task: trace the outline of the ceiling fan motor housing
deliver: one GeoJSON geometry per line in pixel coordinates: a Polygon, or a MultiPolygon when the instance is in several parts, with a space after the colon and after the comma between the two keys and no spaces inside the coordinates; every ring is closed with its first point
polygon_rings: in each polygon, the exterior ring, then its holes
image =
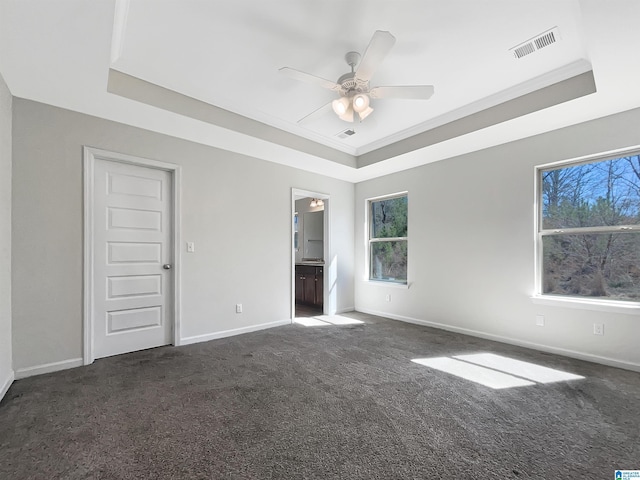
{"type": "Polygon", "coordinates": [[[341,96],[351,97],[359,93],[369,93],[369,82],[367,81],[360,80],[356,78],[355,67],[360,62],[361,56],[358,52],[350,51],[345,54],[345,60],[350,67],[352,71],[340,76],[336,83],[341,87],[340,92],[341,96]]]}
{"type": "Polygon", "coordinates": [[[343,75],[338,79],[336,83],[341,86],[340,91],[341,96],[351,96],[355,95],[359,93],[369,93],[369,82],[360,80],[355,78],[355,72],[350,72],[343,75]]]}

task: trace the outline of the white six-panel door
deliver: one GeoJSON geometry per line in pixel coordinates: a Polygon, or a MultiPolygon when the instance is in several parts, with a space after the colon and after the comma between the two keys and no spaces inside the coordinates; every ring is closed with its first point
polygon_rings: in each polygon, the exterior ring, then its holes
{"type": "Polygon", "coordinates": [[[172,305],[171,276],[173,272],[172,245],[173,229],[171,172],[147,167],[96,159],[94,167],[93,248],[93,358],[99,358],[169,344],[172,340],[172,305]]]}

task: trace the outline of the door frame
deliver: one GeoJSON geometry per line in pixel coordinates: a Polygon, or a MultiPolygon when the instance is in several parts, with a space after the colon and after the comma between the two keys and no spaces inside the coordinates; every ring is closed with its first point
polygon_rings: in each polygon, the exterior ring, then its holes
{"type": "Polygon", "coordinates": [[[174,164],[104,150],[83,145],[84,179],[84,228],[83,291],[83,364],[88,365],[94,362],[94,317],[93,313],[94,301],[94,218],[93,211],[95,206],[94,193],[94,171],[96,159],[162,170],[171,173],[171,183],[173,195],[172,209],[173,235],[172,239],[173,273],[171,283],[173,295],[172,322],[172,329],[173,345],[178,346],[181,338],[180,331],[181,323],[180,319],[181,281],[181,212],[180,208],[181,192],[181,166],[174,164]]]}
{"type": "Polygon", "coordinates": [[[324,215],[323,250],[324,261],[323,276],[323,314],[328,315],[335,314],[335,288],[331,288],[332,278],[331,272],[335,272],[336,266],[330,255],[331,250],[330,219],[332,207],[329,194],[295,188],[291,188],[291,205],[290,220],[291,224],[290,237],[291,265],[291,292],[290,315],[292,324],[295,319],[295,256],[294,241],[295,232],[294,217],[296,209],[295,204],[297,198],[317,198],[325,201],[324,215]]]}

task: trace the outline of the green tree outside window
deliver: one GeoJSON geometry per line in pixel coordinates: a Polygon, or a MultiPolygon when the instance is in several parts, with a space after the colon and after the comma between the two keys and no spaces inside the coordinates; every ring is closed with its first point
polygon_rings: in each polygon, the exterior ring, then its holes
{"type": "Polygon", "coordinates": [[[370,263],[369,276],[370,280],[384,281],[402,283],[407,283],[408,238],[408,197],[405,193],[399,196],[369,201],[369,257],[370,263]]]}

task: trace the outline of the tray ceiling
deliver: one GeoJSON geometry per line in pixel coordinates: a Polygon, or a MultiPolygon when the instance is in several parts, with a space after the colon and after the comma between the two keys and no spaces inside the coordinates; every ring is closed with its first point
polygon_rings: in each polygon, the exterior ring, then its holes
{"type": "Polygon", "coordinates": [[[375,0],[339,2],[340,8],[328,8],[332,3],[312,1],[166,1],[124,0],[47,2],[43,0],[24,1],[0,1],[0,70],[14,95],[204,143],[352,181],[357,181],[640,106],[640,95],[628,76],[640,74],[635,18],[640,18],[640,6],[632,0],[590,1],[568,0],[407,1],[400,2],[375,0]],[[432,84],[436,92],[429,101],[380,99],[372,101],[374,112],[362,122],[346,123],[330,111],[315,121],[298,124],[298,120],[337,97],[334,92],[282,76],[277,70],[286,65],[333,81],[350,70],[343,57],[348,50],[363,53],[374,30],[388,30],[397,41],[371,80],[371,86],[432,84]],[[513,49],[552,29],[556,41],[518,59],[513,49]],[[350,128],[355,135],[339,135],[350,128]]]}

